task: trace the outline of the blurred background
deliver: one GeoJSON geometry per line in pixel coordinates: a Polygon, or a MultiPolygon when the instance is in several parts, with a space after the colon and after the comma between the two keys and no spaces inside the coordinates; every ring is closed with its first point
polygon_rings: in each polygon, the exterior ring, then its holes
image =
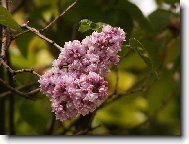
{"type": "MultiPolygon", "coordinates": [[[[63,47],[65,42],[76,39],[81,40],[91,33],[91,30],[81,34],[78,30],[81,19],[88,19],[94,22],[101,22],[122,28],[127,33],[126,44],[128,44],[130,38],[134,37],[141,42],[148,52],[158,76],[152,74],[150,69],[140,56],[135,52],[128,52],[127,48],[123,47],[120,60],[118,72],[114,67],[111,72],[107,74],[106,78],[109,83],[109,94],[115,91],[116,80],[118,80],[117,93],[124,93],[142,87],[143,90],[126,93],[96,111],[92,123],[92,128],[86,133],[89,135],[156,135],[181,136],[181,104],[180,81],[180,7],[179,0],[90,0],[78,0],[77,4],[71,9],[56,23],[42,33],[63,47]]],[[[16,135],[42,135],[46,134],[63,135],[72,135],[77,126],[85,124],[84,121],[77,121],[77,118],[63,122],[54,121],[49,100],[44,94],[38,93],[35,101],[31,101],[18,96],[15,99],[15,107],[14,111],[15,117],[14,122],[16,135]],[[48,131],[52,127],[52,122],[54,122],[53,129],[50,134],[48,131]]],[[[12,41],[9,51],[12,66],[14,69],[33,68],[42,75],[51,65],[53,60],[57,58],[59,54],[59,50],[33,34],[29,32],[12,41]]],[[[14,0],[9,3],[13,16],[18,23],[22,24],[28,21],[30,26],[40,29],[44,27],[52,20],[68,7],[74,0],[14,0]]],[[[8,102],[6,97],[0,98],[1,103],[0,108],[0,130],[1,134],[8,134],[8,102]],[[5,113],[1,112],[5,109],[5,113]]],[[[31,74],[24,73],[16,76],[16,86],[19,87],[24,85],[28,85],[25,91],[31,90],[38,87],[37,79],[31,74]]],[[[0,86],[0,94],[8,90],[0,86]]]]}

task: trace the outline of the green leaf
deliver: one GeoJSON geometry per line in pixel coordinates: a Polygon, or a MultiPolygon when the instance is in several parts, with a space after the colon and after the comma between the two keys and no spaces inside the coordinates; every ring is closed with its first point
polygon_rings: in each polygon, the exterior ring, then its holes
{"type": "Polygon", "coordinates": [[[0,6],[0,24],[5,26],[9,28],[11,28],[17,31],[21,31],[21,28],[13,18],[10,12],[7,11],[4,7],[0,6]]]}
{"type": "Polygon", "coordinates": [[[162,31],[168,27],[171,22],[174,18],[178,17],[179,16],[175,14],[170,11],[162,9],[157,9],[157,10],[150,14],[149,17],[149,21],[150,19],[151,24],[153,27],[154,32],[157,33],[158,33],[162,31]]]}
{"type": "Polygon", "coordinates": [[[119,5],[118,3],[118,7],[119,7],[127,11],[132,17],[140,26],[142,28],[146,31],[151,32],[152,32],[152,27],[149,21],[143,14],[141,10],[134,4],[128,1],[124,0],[120,0],[119,5]]]}
{"type": "Polygon", "coordinates": [[[109,24],[113,26],[122,28],[126,33],[127,31],[127,38],[131,36],[130,35],[133,29],[134,25],[134,21],[131,15],[126,10],[122,9],[113,9],[115,10],[110,9],[106,11],[105,10],[104,16],[104,20],[101,20],[104,22],[109,24]]]}
{"type": "Polygon", "coordinates": [[[79,30],[77,31],[83,32],[81,33],[88,31],[88,30],[92,30],[100,32],[102,30],[102,26],[106,23],[100,23],[102,22],[95,23],[87,19],[84,19],[80,21],[80,23],[79,30]]]}
{"type": "Polygon", "coordinates": [[[139,55],[147,65],[151,68],[152,72],[154,72],[157,76],[157,72],[156,74],[152,61],[152,60],[148,52],[139,41],[134,38],[131,38],[129,41],[129,43],[132,49],[134,49],[139,55]]]}

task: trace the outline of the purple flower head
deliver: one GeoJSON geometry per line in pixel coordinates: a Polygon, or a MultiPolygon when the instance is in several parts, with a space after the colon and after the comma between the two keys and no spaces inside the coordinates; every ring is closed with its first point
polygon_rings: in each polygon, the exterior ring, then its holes
{"type": "Polygon", "coordinates": [[[57,119],[61,120],[61,121],[73,118],[74,117],[79,114],[85,115],[89,113],[94,111],[100,104],[102,104],[107,97],[108,88],[107,85],[107,81],[105,81],[104,76],[110,70],[109,65],[119,63],[119,58],[118,53],[121,49],[121,45],[125,39],[125,33],[122,29],[118,28],[114,28],[108,25],[102,27],[102,33],[94,32],[89,36],[82,40],[81,42],[77,40],[71,41],[65,43],[64,47],[59,55],[58,59],[54,60],[51,70],[42,75],[39,81],[42,92],[46,94],[49,98],[52,103],[52,110],[55,114],[57,119]]]}

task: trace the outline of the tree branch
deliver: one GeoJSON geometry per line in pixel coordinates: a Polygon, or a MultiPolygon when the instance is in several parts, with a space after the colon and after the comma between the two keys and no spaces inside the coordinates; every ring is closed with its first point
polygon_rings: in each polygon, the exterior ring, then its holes
{"type": "Polygon", "coordinates": [[[2,27],[2,43],[1,52],[1,56],[4,61],[7,61],[6,56],[6,43],[7,39],[6,34],[6,29],[3,25],[2,27]]]}
{"type": "Polygon", "coordinates": [[[31,31],[27,30],[26,30],[24,31],[19,33],[12,37],[11,40],[13,40],[31,31]]]}
{"type": "Polygon", "coordinates": [[[40,75],[36,72],[35,73],[34,69],[24,69],[18,70],[14,70],[9,66],[6,64],[4,60],[0,59],[1,61],[0,60],[0,65],[3,65],[7,70],[8,71],[10,72],[12,76],[14,76],[19,73],[22,73],[27,72],[32,74],[38,77],[39,79],[40,75]]]}
{"type": "Polygon", "coordinates": [[[26,93],[22,92],[11,86],[5,82],[1,79],[0,78],[0,82],[6,87],[13,92],[27,99],[34,100],[32,99],[34,98],[30,97],[29,96],[34,94],[40,91],[40,89],[39,88],[32,91],[28,93],[26,93]]]}
{"type": "MultiPolygon", "coordinates": [[[[38,83],[37,82],[33,82],[28,84],[15,88],[15,89],[19,91],[25,89],[29,88],[34,85],[38,83]]],[[[6,97],[8,95],[12,93],[13,92],[9,90],[7,91],[6,91],[0,94],[0,98],[6,97]]]]}
{"type": "Polygon", "coordinates": [[[54,46],[60,50],[63,48],[57,44],[52,40],[48,38],[42,34],[36,29],[29,26],[28,25],[27,23],[29,22],[26,23],[21,26],[23,28],[29,29],[28,30],[37,35],[42,39],[46,41],[54,46]]]}

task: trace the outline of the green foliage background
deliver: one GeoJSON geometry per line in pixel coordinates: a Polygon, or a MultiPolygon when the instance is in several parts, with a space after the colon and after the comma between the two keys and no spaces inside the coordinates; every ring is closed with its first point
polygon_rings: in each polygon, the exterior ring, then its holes
{"type": "MultiPolygon", "coordinates": [[[[56,23],[44,32],[42,33],[62,46],[67,41],[78,39],[80,40],[93,31],[91,30],[82,33],[78,31],[80,21],[83,19],[88,19],[94,22],[100,22],[109,24],[113,26],[121,27],[127,34],[125,45],[129,45],[129,39],[134,37],[141,43],[148,53],[153,66],[153,70],[151,68],[137,52],[133,51],[129,52],[129,48],[123,46],[121,54],[121,61],[119,65],[119,70],[118,93],[124,92],[133,88],[137,88],[143,86],[145,90],[122,96],[117,100],[98,110],[92,123],[92,127],[97,127],[91,130],[88,134],[97,135],[107,135],[111,134],[120,135],[181,135],[181,127],[180,123],[181,115],[180,70],[180,12],[175,12],[175,7],[179,7],[179,0],[156,0],[157,5],[157,9],[147,16],[144,16],[140,9],[132,1],[122,0],[78,0],[77,4],[56,23]],[[159,73],[154,76],[153,71],[159,73]]],[[[18,38],[12,42],[9,51],[11,62],[14,69],[30,68],[34,67],[38,73],[42,74],[48,69],[52,62],[59,55],[59,50],[46,42],[30,32],[18,38]]],[[[37,93],[35,101],[30,101],[16,95],[15,102],[15,122],[16,135],[36,135],[47,134],[52,118],[50,103],[47,97],[41,93],[37,93]]],[[[42,28],[69,6],[74,0],[29,0],[24,2],[20,10],[13,14],[14,19],[17,23],[21,24],[29,20],[31,26],[39,29],[42,28]]],[[[68,135],[73,135],[74,126],[70,129],[66,131],[75,119],[62,122],[56,122],[53,134],[59,135],[63,134],[68,135]]],[[[16,87],[33,82],[37,82],[36,78],[30,74],[21,74],[16,76],[16,87]]],[[[106,78],[109,83],[109,89],[110,93],[114,91],[116,80],[116,72],[114,67],[111,72],[107,74],[106,78]]],[[[5,134],[8,134],[8,102],[5,98],[5,108],[6,112],[5,119],[5,134]]],[[[7,90],[0,85],[0,93],[7,90]]],[[[28,89],[38,88],[38,84],[35,84],[28,89]]],[[[2,70],[0,75],[3,75],[2,70]]],[[[0,119],[2,119],[1,113],[0,119]]]]}

